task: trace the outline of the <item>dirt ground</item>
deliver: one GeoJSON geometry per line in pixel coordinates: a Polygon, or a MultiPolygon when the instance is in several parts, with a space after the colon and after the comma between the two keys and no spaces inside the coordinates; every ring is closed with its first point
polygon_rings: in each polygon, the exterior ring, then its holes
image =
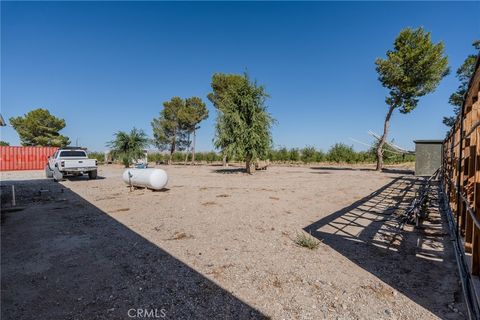
{"type": "Polygon", "coordinates": [[[399,217],[411,202],[420,181],[406,170],[388,170],[380,174],[369,169],[332,167],[273,167],[249,177],[239,169],[210,166],[163,166],[169,176],[168,189],[158,192],[140,189],[132,191],[121,181],[122,168],[104,165],[99,171],[100,179],[71,178],[59,183],[44,179],[44,172],[2,172],[1,279],[1,319],[120,319],[141,318],[137,311],[155,310],[157,318],[178,319],[463,319],[465,314],[454,257],[444,220],[439,213],[436,192],[432,191],[428,218],[418,230],[408,225],[401,228],[399,217]],[[300,233],[309,233],[321,242],[318,248],[313,250],[298,246],[294,241],[300,233]],[[12,183],[16,187],[18,211],[9,209],[12,183]]]}

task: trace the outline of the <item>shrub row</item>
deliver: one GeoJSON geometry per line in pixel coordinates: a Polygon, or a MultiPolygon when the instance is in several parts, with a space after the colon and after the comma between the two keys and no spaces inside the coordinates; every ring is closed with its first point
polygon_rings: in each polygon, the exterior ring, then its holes
{"type": "Polygon", "coordinates": [[[102,152],[89,152],[88,154],[89,158],[94,159],[96,159],[98,163],[103,164],[105,160],[105,154],[102,152]]]}
{"type": "MultiPolygon", "coordinates": [[[[213,151],[208,152],[195,152],[195,162],[205,162],[209,163],[222,161],[222,157],[220,154],[213,151]]],[[[148,162],[166,162],[169,158],[169,154],[159,153],[148,153],[148,162]]],[[[185,161],[185,156],[186,156],[185,152],[175,152],[172,157],[172,162],[181,162],[185,161]]],[[[187,161],[191,161],[192,156],[190,152],[187,161]]]]}
{"type": "MultiPolygon", "coordinates": [[[[303,148],[294,148],[288,149],[284,147],[270,150],[268,157],[272,162],[289,163],[307,163],[324,162],[347,163],[351,164],[360,163],[374,163],[376,160],[376,155],[374,147],[367,151],[356,152],[353,147],[342,143],[337,143],[330,148],[327,153],[310,146],[303,148]]],[[[402,155],[397,153],[387,145],[384,148],[384,162],[387,164],[394,164],[415,161],[415,155],[402,155]]],[[[222,161],[222,155],[213,151],[208,152],[196,152],[195,158],[196,162],[203,162],[210,163],[222,161]]],[[[164,162],[168,161],[169,155],[165,153],[148,153],[148,162],[164,162]]],[[[181,162],[185,161],[185,152],[174,152],[172,162],[181,162]]],[[[99,152],[93,152],[89,154],[91,158],[97,159],[99,163],[103,163],[104,159],[104,154],[99,152]]],[[[191,154],[189,154],[187,161],[191,161],[191,154]]],[[[241,161],[241,159],[230,159],[232,162],[236,160],[241,161]]]]}
{"type": "MultiPolygon", "coordinates": [[[[357,152],[352,147],[342,143],[337,143],[330,148],[326,153],[321,150],[317,150],[313,147],[309,146],[301,149],[297,148],[288,149],[286,148],[282,148],[270,151],[269,159],[276,162],[299,162],[308,163],[317,162],[354,163],[371,163],[376,162],[376,155],[375,148],[369,149],[371,150],[357,152]]],[[[389,146],[385,145],[384,150],[384,162],[388,164],[393,164],[397,163],[410,162],[415,160],[414,155],[402,155],[397,153],[389,146]]]]}

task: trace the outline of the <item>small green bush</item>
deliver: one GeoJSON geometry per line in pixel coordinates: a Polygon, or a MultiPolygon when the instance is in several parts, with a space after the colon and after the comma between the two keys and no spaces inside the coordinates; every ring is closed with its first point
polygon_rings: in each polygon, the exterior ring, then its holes
{"type": "Polygon", "coordinates": [[[306,147],[302,149],[301,150],[301,161],[305,163],[315,162],[316,160],[316,152],[315,148],[310,146],[311,147],[306,147]]]}
{"type": "Polygon", "coordinates": [[[98,164],[103,164],[105,160],[105,154],[102,152],[89,152],[88,155],[88,157],[92,159],[96,159],[98,164]]]}
{"type": "Polygon", "coordinates": [[[158,152],[154,152],[152,153],[148,153],[147,158],[149,163],[150,162],[156,162],[154,163],[165,161],[168,159],[168,155],[158,152]]]}
{"type": "Polygon", "coordinates": [[[315,162],[324,162],[326,160],[326,156],[324,152],[322,151],[316,151],[315,154],[315,162]]]}
{"type": "Polygon", "coordinates": [[[217,161],[221,161],[222,159],[221,155],[218,154],[212,151],[210,152],[205,153],[205,160],[209,163],[215,162],[217,161]]]}
{"type": "Polygon", "coordinates": [[[297,148],[293,148],[289,150],[289,161],[296,162],[300,161],[300,153],[298,149],[297,148]]]}
{"type": "Polygon", "coordinates": [[[333,146],[332,146],[328,152],[327,156],[327,160],[333,162],[342,163],[340,162],[352,163],[356,163],[357,161],[357,156],[352,146],[349,146],[345,144],[341,143],[337,143],[333,146]]]}
{"type": "Polygon", "coordinates": [[[301,233],[297,233],[296,237],[294,241],[296,244],[302,247],[305,247],[311,250],[316,249],[320,245],[320,241],[319,241],[311,235],[311,233],[308,234],[303,232],[301,233]]]}

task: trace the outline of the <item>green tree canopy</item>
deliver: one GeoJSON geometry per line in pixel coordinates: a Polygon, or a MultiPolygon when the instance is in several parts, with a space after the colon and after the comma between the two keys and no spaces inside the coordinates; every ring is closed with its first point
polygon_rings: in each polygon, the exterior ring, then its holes
{"type": "Polygon", "coordinates": [[[10,144],[8,142],[1,140],[0,141],[0,146],[10,146],[10,144]]]}
{"type": "MultiPolygon", "coordinates": [[[[455,122],[457,115],[458,115],[463,104],[464,97],[466,93],[470,79],[473,75],[475,69],[475,65],[477,57],[475,54],[471,54],[466,58],[461,66],[457,69],[456,74],[457,79],[460,81],[460,84],[456,91],[450,95],[449,99],[449,103],[454,107],[454,116],[448,117],[443,117],[443,123],[451,128],[455,122]]],[[[480,40],[475,40],[472,44],[477,51],[480,50],[480,40]]]]}
{"type": "Polygon", "coordinates": [[[377,149],[377,170],[381,170],[383,165],[383,153],[382,149],[387,137],[391,115],[396,108],[402,113],[409,113],[417,107],[419,98],[434,91],[437,87],[441,79],[448,74],[448,59],[444,53],[444,45],[442,42],[438,43],[432,43],[430,33],[421,28],[416,29],[406,28],[399,33],[394,43],[394,49],[387,51],[387,59],[378,58],[375,62],[379,80],[383,86],[390,90],[385,102],[389,107],[384,124],[384,130],[377,149]]]}
{"type": "Polygon", "coordinates": [[[154,143],[159,150],[170,150],[170,156],[169,163],[171,161],[172,156],[176,149],[182,150],[187,143],[184,130],[182,129],[180,113],[184,107],[184,100],[179,97],[174,97],[170,100],[163,103],[163,108],[160,114],[159,118],[154,118],[151,124],[153,129],[154,143]]]}
{"type": "Polygon", "coordinates": [[[145,151],[149,144],[149,140],[144,131],[134,128],[129,132],[119,131],[114,134],[115,139],[106,144],[111,148],[111,152],[114,157],[120,158],[127,168],[134,160],[138,159],[143,158],[145,151]]]}
{"type": "Polygon", "coordinates": [[[158,118],[154,118],[151,124],[153,129],[154,139],[155,145],[161,150],[169,150],[170,154],[169,163],[171,161],[173,154],[176,150],[184,150],[190,146],[190,135],[195,133],[199,127],[199,123],[208,117],[208,111],[205,104],[199,97],[192,97],[185,99],[178,97],[174,97],[170,101],[163,102],[163,108],[158,118]]]}
{"type": "Polygon", "coordinates": [[[217,73],[212,76],[212,86],[213,92],[208,95],[209,100],[211,101],[217,110],[216,134],[214,140],[215,147],[221,149],[224,156],[233,157],[240,159],[244,159],[246,163],[247,172],[251,173],[254,169],[253,165],[255,160],[265,158],[268,154],[272,142],[270,130],[274,120],[268,112],[264,102],[268,96],[263,86],[260,86],[255,83],[250,81],[247,75],[225,74],[217,73]]]}
{"type": "Polygon", "coordinates": [[[180,108],[179,116],[180,122],[183,128],[188,131],[192,132],[197,129],[200,122],[204,120],[208,117],[208,110],[205,103],[198,97],[190,97],[185,100],[181,109],[180,108]]]}
{"type": "MultiPolygon", "coordinates": [[[[209,117],[208,116],[208,110],[205,103],[198,97],[192,97],[185,99],[184,106],[180,111],[179,118],[182,129],[186,131],[187,141],[187,146],[190,146],[190,136],[193,135],[192,158],[193,163],[195,159],[196,130],[200,128],[199,123],[209,117]]],[[[187,148],[186,156],[188,156],[188,150],[187,148]]]]}
{"type": "Polygon", "coordinates": [[[70,142],[69,138],[60,134],[59,131],[63,129],[66,124],[64,119],[61,119],[54,116],[46,109],[39,108],[29,112],[23,116],[9,118],[10,122],[19,135],[22,146],[48,146],[63,147],[69,144],[70,142]]]}

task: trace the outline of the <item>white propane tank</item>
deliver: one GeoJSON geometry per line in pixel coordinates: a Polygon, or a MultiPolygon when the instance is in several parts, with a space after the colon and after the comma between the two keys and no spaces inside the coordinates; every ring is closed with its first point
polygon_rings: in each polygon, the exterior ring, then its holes
{"type": "Polygon", "coordinates": [[[127,185],[131,185],[136,187],[140,187],[147,188],[155,190],[161,190],[167,185],[168,179],[167,173],[164,170],[151,168],[147,169],[139,169],[131,168],[125,170],[123,174],[123,180],[127,185]]]}

